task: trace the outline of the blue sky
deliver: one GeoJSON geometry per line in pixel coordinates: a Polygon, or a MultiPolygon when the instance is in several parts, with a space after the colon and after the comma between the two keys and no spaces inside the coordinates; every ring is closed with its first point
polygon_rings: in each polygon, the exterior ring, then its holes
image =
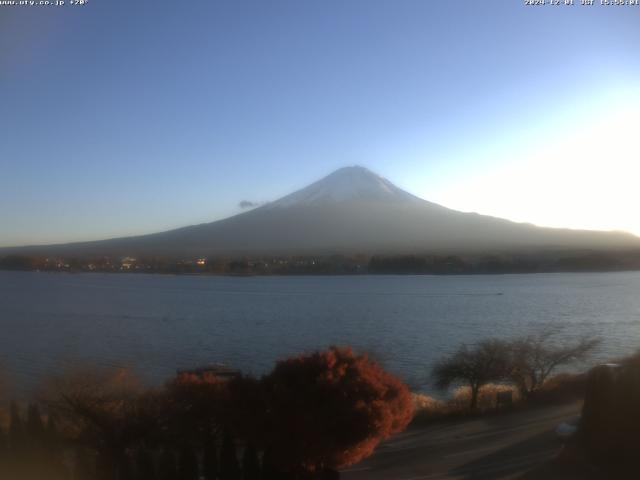
{"type": "Polygon", "coordinates": [[[363,164],[418,196],[455,208],[552,226],[640,231],[635,205],[640,204],[635,181],[640,151],[638,129],[640,114],[640,7],[524,6],[520,0],[413,1],[151,1],[91,0],[85,7],[0,7],[0,246],[103,238],[150,232],[218,219],[239,212],[238,201],[271,201],[344,165],[363,164]]]}

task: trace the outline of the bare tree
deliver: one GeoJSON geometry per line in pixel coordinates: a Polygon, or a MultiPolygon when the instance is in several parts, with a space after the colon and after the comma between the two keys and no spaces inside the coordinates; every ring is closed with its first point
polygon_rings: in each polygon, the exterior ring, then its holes
{"type": "Polygon", "coordinates": [[[554,331],[545,331],[540,333],[515,339],[509,343],[510,358],[509,363],[509,377],[519,390],[522,398],[526,399],[540,389],[554,370],[561,366],[585,359],[594,349],[600,343],[600,339],[591,337],[584,337],[572,344],[559,344],[553,340],[554,331]]]}
{"type": "Polygon", "coordinates": [[[55,414],[60,420],[62,430],[68,439],[80,445],[87,446],[94,450],[102,460],[101,467],[107,474],[114,478],[121,478],[128,448],[135,445],[155,428],[157,422],[155,408],[157,402],[152,392],[144,392],[137,380],[127,369],[107,370],[86,368],[52,378],[41,394],[42,402],[48,406],[49,412],[55,414]]]}
{"type": "Polygon", "coordinates": [[[505,342],[494,339],[487,339],[472,347],[462,344],[455,353],[437,363],[433,369],[432,374],[437,387],[444,390],[454,385],[468,386],[471,392],[470,407],[471,412],[476,409],[479,394],[482,387],[488,383],[504,379],[508,371],[507,366],[509,349],[505,342]]]}

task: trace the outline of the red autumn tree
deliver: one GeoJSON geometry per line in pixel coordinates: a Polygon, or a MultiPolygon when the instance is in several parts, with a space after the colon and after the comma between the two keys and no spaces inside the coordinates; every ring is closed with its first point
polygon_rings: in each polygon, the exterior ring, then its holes
{"type": "Polygon", "coordinates": [[[354,464],[372,454],[376,446],[383,440],[405,428],[413,417],[413,402],[407,386],[365,355],[357,355],[349,348],[332,347],[328,350],[281,361],[262,382],[267,418],[266,446],[272,455],[275,463],[284,470],[295,472],[334,469],[354,464]]]}
{"type": "Polygon", "coordinates": [[[218,432],[222,418],[227,389],[225,380],[212,373],[195,374],[191,373],[182,373],[166,384],[164,397],[165,401],[164,410],[168,431],[177,436],[177,440],[202,442],[208,440],[218,432]]]}

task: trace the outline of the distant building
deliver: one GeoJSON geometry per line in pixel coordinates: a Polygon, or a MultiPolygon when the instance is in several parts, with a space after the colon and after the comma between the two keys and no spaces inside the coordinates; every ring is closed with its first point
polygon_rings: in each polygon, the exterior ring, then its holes
{"type": "Polygon", "coordinates": [[[121,269],[125,270],[129,270],[130,269],[135,265],[136,259],[137,258],[131,257],[123,257],[121,261],[121,269]]]}

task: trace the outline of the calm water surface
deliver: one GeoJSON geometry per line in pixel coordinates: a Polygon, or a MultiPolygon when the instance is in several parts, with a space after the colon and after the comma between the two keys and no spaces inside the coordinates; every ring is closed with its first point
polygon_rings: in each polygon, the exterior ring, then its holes
{"type": "Polygon", "coordinates": [[[178,369],[220,361],[258,375],[268,370],[278,358],[335,344],[348,344],[371,352],[388,367],[416,387],[425,381],[430,364],[460,344],[491,336],[507,337],[536,330],[542,326],[562,326],[561,337],[573,338],[582,335],[599,335],[605,339],[595,358],[601,361],[640,349],[640,272],[624,273],[457,276],[255,277],[249,278],[120,274],[59,274],[28,272],[0,272],[0,364],[12,374],[12,381],[23,386],[35,385],[40,377],[59,368],[84,363],[131,366],[149,381],[163,381],[178,369]]]}

